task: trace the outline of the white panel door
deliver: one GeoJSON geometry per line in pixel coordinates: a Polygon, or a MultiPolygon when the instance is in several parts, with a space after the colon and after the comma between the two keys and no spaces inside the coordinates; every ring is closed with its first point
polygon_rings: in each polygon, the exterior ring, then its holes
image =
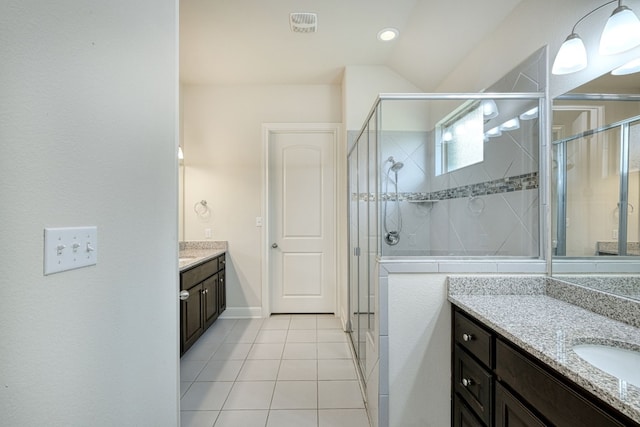
{"type": "Polygon", "coordinates": [[[336,132],[315,130],[272,131],[269,136],[269,217],[270,255],[269,260],[271,313],[334,313],[336,285],[335,270],[335,176],[334,156],[336,132]]]}

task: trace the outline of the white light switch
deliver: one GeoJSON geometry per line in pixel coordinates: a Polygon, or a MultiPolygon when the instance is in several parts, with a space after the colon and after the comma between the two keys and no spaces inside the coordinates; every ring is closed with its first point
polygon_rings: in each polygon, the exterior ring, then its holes
{"type": "Polygon", "coordinates": [[[262,227],[263,223],[262,217],[256,217],[256,227],[262,227]]]}
{"type": "Polygon", "coordinates": [[[55,273],[97,264],[97,227],[93,226],[90,227],[44,228],[44,274],[47,275],[55,273]]]}

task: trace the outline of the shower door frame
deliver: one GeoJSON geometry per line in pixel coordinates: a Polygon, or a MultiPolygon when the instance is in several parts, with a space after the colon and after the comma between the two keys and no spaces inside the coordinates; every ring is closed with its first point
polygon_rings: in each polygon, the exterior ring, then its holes
{"type": "MultiPolygon", "coordinates": [[[[539,251],[538,258],[546,261],[546,273],[550,276],[552,259],[551,212],[550,169],[551,159],[551,103],[547,86],[543,92],[502,92],[468,93],[391,93],[379,94],[364,122],[363,126],[354,140],[353,146],[349,148],[347,155],[347,167],[350,168],[350,158],[358,148],[358,142],[366,131],[372,132],[369,128],[372,119],[375,114],[376,132],[376,165],[380,155],[380,140],[382,113],[378,113],[383,101],[429,101],[476,100],[481,101],[486,99],[515,100],[538,100],[540,133],[539,142],[539,173],[542,178],[539,190],[539,197],[541,201],[539,208],[539,251]]],[[[352,269],[354,265],[351,258],[363,256],[359,246],[353,246],[351,230],[347,234],[349,255],[347,266],[348,308],[349,318],[347,322],[347,326],[362,381],[362,386],[366,391],[366,376],[362,375],[363,371],[358,353],[358,344],[359,338],[354,341],[354,326],[351,319],[354,308],[354,302],[352,294],[352,269]]],[[[348,168],[347,179],[347,202],[349,219],[346,224],[351,225],[352,205],[352,177],[351,172],[348,168]]],[[[378,211],[377,235],[375,239],[376,259],[381,258],[381,233],[379,221],[380,216],[378,211]]],[[[376,208],[379,212],[380,185],[376,166],[376,187],[374,196],[376,203],[376,208]]],[[[368,287],[375,286],[375,278],[369,277],[368,287]]],[[[372,337],[374,348],[379,349],[377,342],[377,337],[372,337]]],[[[377,321],[379,314],[374,312],[377,321]]],[[[358,286],[361,281],[358,275],[358,286]]],[[[361,192],[359,187],[357,197],[361,192]]],[[[356,164],[360,167],[359,159],[356,164]]]]}
{"type": "MultiPolygon", "coordinates": [[[[558,153],[558,161],[556,224],[557,251],[556,256],[566,256],[566,227],[567,210],[566,153],[566,144],[582,138],[593,136],[616,128],[620,129],[619,183],[618,210],[619,214],[618,221],[618,257],[627,256],[627,247],[628,209],[629,205],[628,196],[629,162],[629,143],[631,123],[640,122],[640,115],[585,131],[557,141],[552,141],[551,145],[557,147],[558,153]]],[[[639,101],[640,97],[629,95],[617,95],[575,94],[577,95],[563,96],[558,99],[585,100],[630,101],[639,101]]]]}

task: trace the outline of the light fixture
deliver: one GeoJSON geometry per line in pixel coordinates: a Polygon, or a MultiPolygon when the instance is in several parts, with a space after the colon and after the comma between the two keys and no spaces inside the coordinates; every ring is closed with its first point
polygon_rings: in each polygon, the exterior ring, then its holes
{"type": "Polygon", "coordinates": [[[637,58],[615,69],[610,73],[613,75],[626,75],[635,73],[640,71],[640,58],[637,58]]]}
{"type": "Polygon", "coordinates": [[[447,143],[453,140],[453,135],[451,131],[449,130],[447,130],[443,133],[442,138],[443,142],[447,143]]]}
{"type": "Polygon", "coordinates": [[[486,132],[485,135],[489,137],[497,137],[502,135],[502,132],[499,127],[494,127],[486,132]]]}
{"type": "Polygon", "coordinates": [[[553,64],[552,73],[556,75],[561,75],[568,74],[582,70],[587,67],[587,56],[585,47],[583,41],[576,33],[571,33],[560,47],[553,64]]]}
{"type": "Polygon", "coordinates": [[[619,0],[619,4],[607,21],[601,36],[600,42],[599,53],[603,55],[608,55],[620,53],[628,50],[640,45],[640,21],[636,15],[627,7],[622,5],[622,0],[619,0]]]}
{"type": "Polygon", "coordinates": [[[622,5],[622,0],[611,0],[587,13],[576,22],[570,34],[561,46],[555,58],[552,69],[552,74],[561,75],[576,72],[587,67],[587,56],[584,43],[575,31],[577,25],[593,13],[610,4],[618,2],[618,6],[613,12],[606,24],[601,36],[599,53],[608,55],[619,53],[640,45],[640,21],[634,13],[627,7],[622,5]]]}
{"type": "Polygon", "coordinates": [[[488,99],[487,100],[483,100],[481,104],[482,108],[483,115],[485,119],[491,119],[497,117],[498,113],[498,108],[494,100],[488,99]]]}
{"type": "Polygon", "coordinates": [[[384,28],[378,32],[377,37],[380,41],[391,41],[398,37],[399,33],[398,29],[392,28],[384,28]]]}
{"type": "Polygon", "coordinates": [[[534,119],[538,117],[538,107],[535,107],[521,114],[519,117],[522,120],[530,120],[534,119]]]}
{"type": "Polygon", "coordinates": [[[498,127],[502,131],[509,131],[519,129],[520,127],[519,119],[516,117],[505,122],[498,127]]]}

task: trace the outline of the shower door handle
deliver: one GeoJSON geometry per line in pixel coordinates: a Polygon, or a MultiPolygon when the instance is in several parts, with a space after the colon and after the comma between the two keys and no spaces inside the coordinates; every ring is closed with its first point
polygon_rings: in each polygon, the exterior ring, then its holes
{"type": "Polygon", "coordinates": [[[274,243],[270,246],[275,249],[276,248],[278,248],[278,244],[276,243],[274,243]]]}

